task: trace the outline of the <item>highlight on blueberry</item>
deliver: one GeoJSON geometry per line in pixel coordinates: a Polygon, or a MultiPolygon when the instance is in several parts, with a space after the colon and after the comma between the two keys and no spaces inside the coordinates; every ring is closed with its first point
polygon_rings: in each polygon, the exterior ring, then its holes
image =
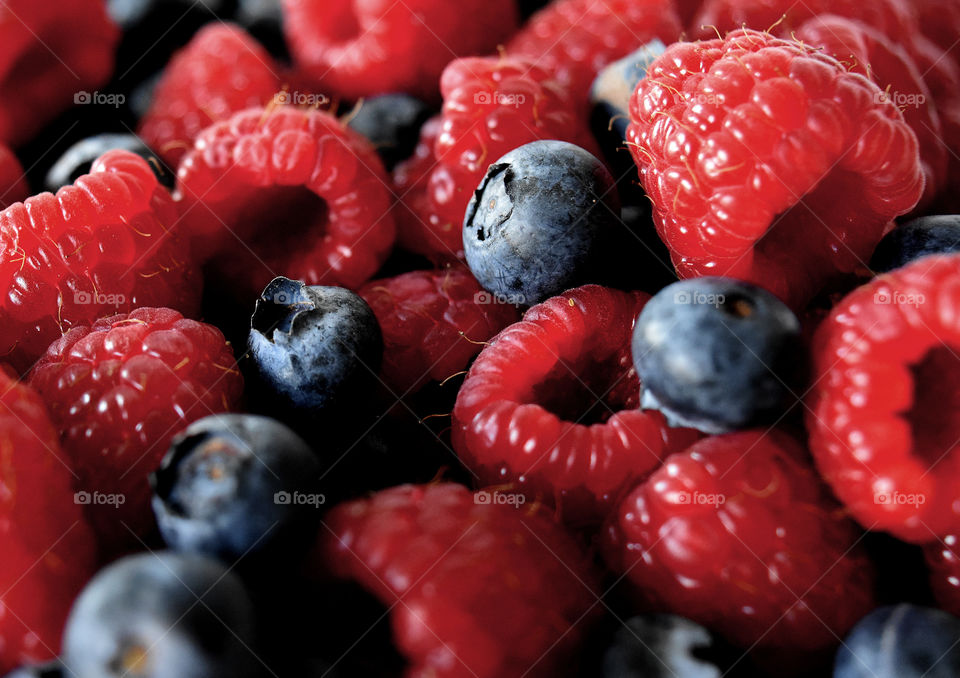
{"type": "Polygon", "coordinates": [[[347,404],[363,393],[363,389],[378,374],[382,358],[383,345],[381,332],[375,316],[364,300],[352,291],[338,287],[309,286],[302,282],[279,277],[270,282],[258,300],[251,321],[248,346],[256,375],[278,407],[316,411],[347,404]]]}
{"type": "Polygon", "coordinates": [[[74,603],[64,632],[63,662],[72,678],[250,678],[259,665],[250,648],[255,647],[253,606],[239,578],[216,562],[197,555],[156,552],[128,556],[106,567],[93,578],[74,603]]]}
{"type": "Polygon", "coordinates": [[[561,141],[537,141],[522,146],[508,153],[491,165],[468,206],[463,225],[463,243],[469,268],[484,288],[501,297],[521,300],[520,305],[531,306],[582,283],[595,282],[603,276],[604,257],[621,225],[619,218],[620,205],[611,175],[602,162],[580,147],[561,141]]]}
{"type": "Polygon", "coordinates": [[[175,183],[175,175],[139,137],[131,134],[115,134],[109,133],[93,136],[79,141],[69,148],[56,162],[47,173],[44,183],[44,189],[54,193],[63,186],[72,185],[75,180],[89,172],[94,161],[108,151],[117,149],[130,151],[144,158],[153,170],[161,184],[172,190],[175,183]]]}
{"type": "Polygon", "coordinates": [[[629,618],[615,634],[612,643],[604,654],[602,678],[721,678],[727,674],[730,650],[704,627],[683,617],[667,614],[653,614],[629,618]]]}
{"type": "Polygon", "coordinates": [[[55,661],[39,665],[21,667],[10,673],[6,674],[5,678],[68,678],[63,666],[59,661],[55,661]]]}
{"type": "Polygon", "coordinates": [[[300,437],[282,423],[266,417],[243,414],[210,415],[193,423],[174,439],[169,452],[151,478],[153,490],[152,504],[160,531],[167,545],[176,551],[201,553],[229,563],[262,555],[272,562],[306,548],[319,523],[319,509],[326,500],[318,487],[320,464],[314,453],[300,437]]]}
{"type": "Polygon", "coordinates": [[[729,278],[706,277],[681,281],[668,286],[655,295],[640,313],[633,332],[632,347],[633,360],[642,386],[642,408],[660,410],[673,425],[691,427],[712,434],[734,431],[773,421],[797,403],[798,386],[805,364],[798,319],[778,298],[760,287],[729,278]]]}
{"type": "Polygon", "coordinates": [[[960,215],[933,215],[918,218],[897,226],[880,241],[870,261],[870,268],[877,273],[885,273],[903,266],[920,257],[935,254],[948,254],[960,252],[960,215]]]}

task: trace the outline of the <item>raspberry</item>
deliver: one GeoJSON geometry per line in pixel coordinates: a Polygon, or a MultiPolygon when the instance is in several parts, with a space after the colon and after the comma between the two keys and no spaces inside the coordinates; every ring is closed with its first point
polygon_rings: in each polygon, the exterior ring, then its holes
{"type": "Polygon", "coordinates": [[[145,160],[127,151],[110,151],[94,163],[90,173],[54,194],[42,193],[0,211],[0,286],[9,291],[0,304],[0,354],[22,373],[45,351],[49,344],[72,327],[88,323],[104,315],[148,305],[169,305],[189,315],[196,313],[200,298],[199,281],[183,244],[172,230],[178,214],[169,192],[161,185],[145,160]]]}
{"type": "Polygon", "coordinates": [[[960,364],[954,352],[960,347],[956,310],[960,305],[960,255],[928,256],[876,279],[845,297],[818,328],[813,346],[815,383],[810,394],[807,422],[811,448],[821,473],[856,520],[872,529],[885,530],[906,541],[924,543],[960,528],[957,500],[960,495],[960,456],[956,451],[960,433],[960,423],[952,413],[960,406],[960,364]]]}
{"type": "Polygon", "coordinates": [[[394,243],[395,231],[388,180],[376,153],[363,137],[345,126],[335,116],[316,110],[282,106],[269,109],[248,109],[203,131],[182,161],[177,180],[184,226],[206,251],[221,249],[225,272],[248,297],[256,296],[277,274],[300,279],[312,285],[339,285],[356,288],[370,278],[384,261],[394,243]]]}
{"type": "Polygon", "coordinates": [[[444,71],[441,82],[444,102],[440,123],[428,123],[422,132],[419,146],[413,158],[398,166],[394,174],[395,190],[402,200],[395,209],[401,240],[406,248],[441,262],[463,257],[462,226],[466,208],[489,165],[514,148],[539,139],[554,139],[576,143],[590,150],[594,147],[584,120],[571,112],[572,105],[564,88],[548,78],[547,72],[522,60],[502,57],[460,59],[452,62],[444,71]]]}
{"type": "Polygon", "coordinates": [[[628,142],[640,169],[641,180],[654,205],[655,220],[681,278],[723,274],[763,285],[793,307],[801,307],[831,278],[854,269],[867,259],[892,218],[912,210],[924,186],[915,137],[896,106],[870,81],[846,71],[839,62],[797,42],[781,40],[750,30],[732,32],[723,40],[674,44],[652,64],[631,101],[628,142]]]}
{"type": "Polygon", "coordinates": [[[528,58],[571,90],[576,102],[585,102],[590,85],[604,67],[654,39],[659,39],[668,44],[675,42],[682,29],[671,0],[558,0],[534,15],[508,45],[508,54],[528,58]]]}
{"type": "Polygon", "coordinates": [[[4,208],[19,201],[25,200],[29,195],[29,190],[23,169],[16,156],[7,148],[0,144],[0,209],[4,208]]]}
{"type": "Polygon", "coordinates": [[[83,519],[81,509],[74,501],[71,472],[42,400],[35,392],[0,368],[0,448],[3,460],[3,472],[0,481],[0,533],[4,550],[3,564],[0,571],[0,672],[5,674],[21,663],[43,661],[57,655],[64,623],[73,599],[94,571],[93,533],[83,519]]]}
{"type": "Polygon", "coordinates": [[[960,4],[955,0],[926,0],[915,4],[914,8],[917,14],[922,33],[940,48],[956,64],[960,67],[960,56],[953,49],[956,45],[957,36],[960,35],[960,4]]]}
{"type": "Polygon", "coordinates": [[[121,34],[107,15],[103,0],[65,0],[61,2],[35,2],[31,0],[4,0],[0,12],[0,100],[0,140],[17,146],[26,142],[48,122],[75,103],[88,103],[89,90],[96,90],[110,78],[114,65],[114,50],[121,34]]]}
{"type": "Polygon", "coordinates": [[[281,87],[278,69],[270,55],[239,26],[215,23],[199,31],[189,44],[172,57],[154,93],[152,104],[140,123],[138,132],[145,142],[158,153],[169,166],[176,169],[181,158],[193,146],[193,141],[203,129],[244,109],[268,103],[281,87]]]}
{"type": "Polygon", "coordinates": [[[355,580],[391,608],[394,642],[410,662],[406,676],[496,678],[525,675],[531,678],[558,675],[567,655],[586,631],[589,611],[597,600],[588,561],[569,537],[537,507],[515,507],[495,502],[483,503],[481,497],[454,483],[420,486],[402,486],[382,491],[367,499],[340,505],[331,512],[321,546],[323,562],[336,576],[355,580]]]}
{"type": "Polygon", "coordinates": [[[504,330],[478,357],[459,393],[453,414],[453,444],[460,458],[486,483],[514,482],[530,496],[556,502],[567,522],[595,522],[604,517],[620,498],[620,492],[660,464],[663,458],[693,441],[695,434],[684,429],[669,429],[660,413],[639,411],[640,386],[630,353],[630,339],[635,319],[648,298],[646,294],[622,292],[588,284],[527,310],[522,321],[504,330]]]}
{"type": "Polygon", "coordinates": [[[102,318],[89,327],[75,327],[53,344],[32,371],[28,382],[45,398],[77,476],[79,489],[100,497],[121,496],[120,502],[90,501],[88,514],[106,548],[121,548],[131,542],[130,530],[142,537],[154,526],[147,477],[159,464],[175,434],[191,422],[212,413],[232,410],[239,404],[243,383],[230,348],[217,328],[185,318],[174,310],[159,308],[140,308],[129,314],[102,318]]]}
{"type": "Polygon", "coordinates": [[[382,375],[387,385],[398,394],[406,394],[418,389],[430,380],[441,381],[464,369],[480,350],[481,344],[520,317],[515,307],[499,301],[483,290],[467,269],[454,268],[434,271],[416,271],[369,283],[358,291],[374,311],[384,336],[384,355],[382,375]]]}
{"type": "Polygon", "coordinates": [[[957,534],[950,534],[925,546],[924,553],[929,572],[929,581],[939,607],[954,615],[960,616],[960,547],[957,534]]]}
{"type": "Polygon", "coordinates": [[[519,20],[514,0],[465,0],[455,3],[444,0],[409,0],[397,3],[380,0],[359,3],[342,0],[283,0],[284,26],[288,43],[298,65],[331,92],[348,99],[357,99],[374,94],[405,92],[429,101],[437,98],[437,80],[451,58],[492,52],[515,31],[519,20]]]}
{"type": "Polygon", "coordinates": [[[829,650],[873,605],[873,569],[859,542],[857,526],[842,514],[794,441],[781,434],[751,431],[704,439],[682,453],[673,455],[622,502],[606,532],[607,559],[612,568],[624,573],[640,598],[658,610],[686,616],[720,633],[737,646],[755,648],[760,656],[769,653],[781,659],[829,650]]]}
{"type": "Polygon", "coordinates": [[[901,110],[907,123],[917,136],[925,182],[924,198],[918,210],[928,204],[943,186],[946,178],[948,152],[941,138],[943,134],[939,117],[930,91],[910,56],[884,34],[860,22],[826,14],[804,23],[796,33],[796,38],[803,42],[819,47],[842,63],[850,70],[873,80],[901,110]]]}

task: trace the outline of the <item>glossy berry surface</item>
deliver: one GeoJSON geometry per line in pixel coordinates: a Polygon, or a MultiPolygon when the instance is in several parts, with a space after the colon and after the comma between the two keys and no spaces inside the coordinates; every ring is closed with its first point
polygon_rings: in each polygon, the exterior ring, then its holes
{"type": "Polygon", "coordinates": [[[51,422],[44,402],[33,389],[17,381],[4,369],[0,367],[0,451],[4,460],[0,477],[0,536],[4,551],[0,576],[0,674],[21,664],[48,660],[59,651],[61,632],[72,601],[94,570],[94,537],[75,500],[70,459],[61,448],[56,430],[51,422]]]}
{"type": "Polygon", "coordinates": [[[959,341],[955,310],[960,292],[960,255],[926,257],[874,280],[844,297],[817,330],[813,346],[814,386],[808,398],[807,426],[812,451],[821,473],[856,520],[870,529],[888,531],[902,539],[922,544],[956,531],[960,518],[955,508],[958,492],[957,431],[952,416],[945,416],[957,401],[957,376],[960,365],[955,353],[959,341]]]}
{"type": "Polygon", "coordinates": [[[949,254],[960,253],[960,215],[932,215],[915,219],[899,225],[884,237],[878,245],[870,261],[870,268],[877,273],[886,273],[902,267],[921,257],[936,254],[949,254]]]}
{"type": "Polygon", "coordinates": [[[383,335],[384,347],[382,379],[398,396],[414,391],[431,381],[442,381],[466,368],[473,357],[479,353],[484,343],[506,326],[519,319],[520,313],[508,300],[496,297],[483,289],[467,269],[457,267],[442,270],[414,271],[390,278],[372,281],[359,290],[359,294],[369,305],[375,314],[383,335]]]}
{"type": "Polygon", "coordinates": [[[378,372],[382,356],[382,335],[372,310],[357,294],[343,288],[311,286],[281,277],[271,282],[262,293],[252,318],[248,346],[258,379],[283,406],[306,410],[319,410],[341,406],[359,396],[362,384],[369,383],[378,372]]]}
{"type": "Polygon", "coordinates": [[[629,340],[635,318],[648,298],[641,293],[628,293],[588,284],[528,309],[522,321],[507,328],[481,352],[460,390],[454,410],[453,446],[464,463],[487,483],[516,483],[519,490],[559,507],[568,522],[597,521],[608,513],[629,484],[658,466],[667,455],[682,448],[696,437],[689,431],[668,429],[661,414],[639,410],[639,383],[629,354],[629,340]]]}
{"type": "Polygon", "coordinates": [[[483,287],[498,297],[512,299],[517,305],[531,306],[579,284],[600,281],[612,248],[614,233],[619,224],[619,202],[612,177],[602,162],[583,149],[565,142],[537,141],[517,148],[491,164],[468,206],[463,223],[463,244],[468,267],[483,287]]]}
{"type": "Polygon", "coordinates": [[[148,162],[127,151],[110,151],[95,162],[90,173],[54,194],[42,193],[0,211],[0,282],[7,291],[0,303],[0,352],[18,371],[25,372],[46,350],[49,344],[74,327],[88,324],[103,316],[146,306],[168,306],[194,316],[198,310],[201,285],[187,248],[174,229],[178,214],[168,190],[160,185],[148,162]]]}
{"type": "Polygon", "coordinates": [[[322,532],[319,553],[334,576],[356,580],[392,610],[393,641],[409,662],[408,675],[499,677],[525,674],[532,678],[556,675],[585,628],[580,622],[595,601],[594,581],[588,561],[572,539],[539,508],[493,501],[493,493],[475,493],[451,482],[421,486],[406,485],[379,492],[368,498],[339,505],[326,519],[330,530],[322,532]]]}
{"type": "Polygon", "coordinates": [[[144,537],[153,527],[147,476],[165,455],[171,439],[187,422],[238,407],[244,385],[229,346],[217,328],[184,317],[172,309],[142,308],[130,313],[106,317],[89,326],[74,327],[53,344],[32,370],[29,382],[47,402],[76,477],[77,488],[85,493],[85,507],[107,552],[128,545],[140,545],[135,536],[144,537]]]}
{"type": "Polygon", "coordinates": [[[219,678],[252,676],[255,659],[252,653],[254,617],[252,604],[239,578],[215,562],[199,556],[157,552],[129,556],[113,563],[95,576],[78,598],[70,614],[64,636],[64,662],[71,676],[87,678],[128,675],[146,678],[219,678]]]}
{"type": "Polygon", "coordinates": [[[751,30],[741,30],[717,40],[674,44],[651,67],[632,98],[628,141],[644,187],[654,205],[657,225],[681,278],[722,274],[762,285],[796,308],[804,305],[827,281],[864,263],[892,218],[910,211],[921,197],[923,185],[916,138],[897,108],[873,84],[817,50],[751,30]]]}
{"type": "Polygon", "coordinates": [[[168,547],[180,552],[198,553],[217,558],[228,564],[261,552],[273,561],[288,555],[299,545],[306,544],[317,527],[322,496],[316,489],[321,466],[309,446],[286,426],[269,418],[251,415],[210,415],[191,424],[173,440],[170,450],[151,477],[153,492],[152,505],[160,531],[168,547]]]}
{"type": "Polygon", "coordinates": [[[780,661],[813,657],[834,649],[840,637],[873,607],[872,567],[861,546],[856,525],[843,516],[796,443],[782,434],[753,431],[703,439],[682,453],[674,455],[626,497],[611,520],[607,533],[608,563],[631,582],[639,598],[655,608],[692,619],[720,633],[736,646],[770,654],[780,661]]]}
{"type": "Polygon", "coordinates": [[[678,282],[663,289],[644,306],[633,329],[632,352],[635,368],[642,384],[642,405],[646,408],[659,410],[675,425],[687,425],[709,433],[723,433],[777,420],[798,403],[804,357],[799,320],[781,301],[761,288],[728,278],[707,277],[678,282]]]}
{"type": "Polygon", "coordinates": [[[960,670],[960,650],[955,646],[960,633],[960,619],[939,610],[906,604],[878,608],[858,623],[847,637],[837,656],[833,678],[946,678],[957,675],[960,670]]]}
{"type": "Polygon", "coordinates": [[[679,676],[690,678],[721,678],[725,673],[724,668],[713,661],[725,653],[717,639],[705,628],[685,618],[667,614],[654,614],[634,617],[625,621],[623,628],[618,629],[610,646],[604,654],[602,678],[665,678],[679,676]]]}

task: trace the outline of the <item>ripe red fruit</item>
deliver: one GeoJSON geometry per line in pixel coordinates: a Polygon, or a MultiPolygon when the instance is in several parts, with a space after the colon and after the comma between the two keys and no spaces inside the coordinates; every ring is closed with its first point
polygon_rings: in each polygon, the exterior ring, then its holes
{"type": "Polygon", "coordinates": [[[669,429],[660,413],[639,410],[640,386],[629,349],[634,321],[648,298],[644,293],[628,293],[588,284],[530,308],[522,321],[507,328],[479,355],[459,393],[453,414],[453,444],[462,461],[486,483],[514,483],[529,496],[557,504],[566,523],[595,522],[603,519],[621,498],[622,492],[656,467],[669,454],[696,440],[696,433],[683,429],[669,429]]]}
{"type": "Polygon", "coordinates": [[[410,662],[406,676],[496,678],[524,675],[533,678],[557,675],[589,627],[589,612],[598,600],[589,561],[562,529],[537,507],[500,504],[457,484],[445,484],[397,487],[336,507],[327,518],[328,529],[321,534],[320,561],[338,577],[354,579],[391,608],[394,643],[410,662]]]}
{"type": "Polygon", "coordinates": [[[668,45],[677,40],[683,30],[671,0],[557,0],[535,14],[508,44],[508,55],[528,58],[570,90],[578,105],[585,105],[589,89],[596,76],[605,66],[629,54],[648,42],[658,38],[668,45]]]}
{"type": "Polygon", "coordinates": [[[391,250],[395,236],[388,179],[376,153],[367,140],[324,111],[287,106],[248,109],[201,132],[193,148],[182,160],[178,178],[182,224],[198,243],[201,251],[219,253],[219,271],[249,298],[255,298],[269,281],[280,274],[313,285],[339,285],[355,288],[367,281],[377,270],[391,250]]]}
{"type": "Polygon", "coordinates": [[[399,165],[394,172],[395,191],[402,200],[395,208],[401,243],[405,248],[441,262],[461,258],[463,253],[462,228],[466,208],[489,165],[514,148],[539,139],[555,139],[578,144],[590,150],[594,147],[586,124],[566,90],[553,80],[546,71],[523,60],[507,57],[457,59],[444,70],[441,81],[444,103],[440,123],[428,123],[421,132],[420,144],[413,158],[399,165]]]}
{"type": "Polygon", "coordinates": [[[702,439],[684,452],[673,456],[628,495],[614,515],[606,533],[607,561],[615,571],[623,572],[641,601],[653,608],[691,618],[722,634],[735,645],[783,660],[804,660],[835,647],[848,630],[873,607],[873,568],[859,542],[857,525],[844,517],[796,443],[782,434],[752,431],[702,439]]]}
{"type": "Polygon", "coordinates": [[[96,318],[146,305],[167,305],[190,315],[197,312],[202,287],[184,242],[172,231],[177,221],[176,209],[170,194],[158,181],[146,160],[126,151],[110,151],[94,163],[90,173],[54,194],[42,193],[0,211],[0,286],[7,291],[0,303],[0,354],[23,374],[51,343],[72,327],[92,322],[96,318]]]}
{"type": "Polygon", "coordinates": [[[121,34],[107,15],[105,3],[101,0],[66,0],[55,2],[38,2],[31,0],[4,0],[0,14],[0,141],[17,146],[27,141],[48,122],[74,104],[91,104],[94,91],[108,81],[114,66],[114,50],[121,34]]]}
{"type": "Polygon", "coordinates": [[[30,387],[16,381],[12,374],[0,367],[0,455],[3,471],[0,475],[0,539],[3,545],[3,559],[0,565],[0,673],[5,673],[22,664],[49,660],[58,654],[63,626],[73,599],[94,571],[94,537],[83,517],[81,507],[75,502],[69,458],[63,452],[42,400],[30,387]]]}
{"type": "Polygon", "coordinates": [[[411,272],[387,279],[371,281],[358,292],[370,306],[376,316],[383,334],[384,350],[382,377],[389,388],[399,396],[417,390],[430,380],[441,381],[464,369],[486,341],[520,317],[516,307],[493,297],[480,286],[467,269],[452,268],[443,270],[411,272]]]}
{"type": "Polygon", "coordinates": [[[158,466],[174,435],[195,420],[214,413],[232,410],[239,406],[243,383],[230,347],[215,327],[185,318],[174,310],[159,308],[140,308],[129,314],[102,318],[89,327],[75,327],[54,343],[30,374],[29,383],[44,397],[77,477],[77,488],[91,496],[87,512],[105,548],[114,551],[127,545],[140,546],[131,532],[143,537],[153,526],[148,475],[158,466]],[[117,501],[97,500],[111,495],[123,497],[117,501]]]}
{"type": "Polygon", "coordinates": [[[923,548],[929,572],[929,582],[934,594],[938,606],[951,614],[960,616],[960,543],[955,533],[932,542],[923,548]]]}
{"type": "Polygon", "coordinates": [[[519,25],[515,0],[465,0],[453,3],[448,0],[407,0],[403,2],[376,0],[359,3],[342,0],[283,0],[284,26],[288,43],[298,65],[318,82],[324,90],[348,99],[358,99],[365,96],[403,91],[428,100],[437,99],[437,81],[446,64],[456,57],[492,53],[519,25]]]}
{"type": "Polygon", "coordinates": [[[799,309],[833,277],[853,270],[867,259],[892,218],[912,210],[924,189],[916,138],[899,111],[872,82],[847,71],[837,60],[797,43],[747,29],[729,34],[726,39],[673,45],[653,63],[633,96],[627,137],[644,186],[654,205],[654,219],[681,278],[724,274],[761,285],[799,309]]]}
{"type": "Polygon", "coordinates": [[[960,256],[930,256],[871,281],[845,297],[818,328],[813,349],[815,382],[809,397],[807,427],[817,467],[855,519],[870,529],[885,530],[904,540],[922,544],[960,529],[960,456],[957,452],[960,422],[954,414],[960,407],[960,360],[955,356],[960,344],[957,315],[960,304],[960,256]]]}
{"type": "Polygon", "coordinates": [[[228,118],[238,111],[269,103],[282,86],[279,68],[267,51],[241,28],[230,24],[214,23],[200,30],[187,45],[173,56],[154,92],[150,108],[140,122],[138,134],[175,171],[182,156],[190,150],[197,135],[212,123],[228,118]]]}

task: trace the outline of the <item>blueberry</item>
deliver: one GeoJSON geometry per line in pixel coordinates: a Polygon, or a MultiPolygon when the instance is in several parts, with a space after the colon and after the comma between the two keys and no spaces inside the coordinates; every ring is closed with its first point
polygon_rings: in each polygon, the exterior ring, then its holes
{"type": "Polygon", "coordinates": [[[222,0],[107,0],[107,10],[112,19],[124,30],[135,28],[150,20],[156,14],[160,12],[172,13],[178,11],[182,14],[197,4],[212,13],[220,10],[223,4],[222,0]]]}
{"type": "Polygon", "coordinates": [[[95,576],[75,601],[67,622],[63,642],[63,662],[72,678],[234,678],[257,675],[251,669],[257,663],[251,649],[254,645],[254,614],[252,604],[240,580],[218,563],[200,556],[159,552],[129,556],[110,565],[95,576]]]}
{"type": "Polygon", "coordinates": [[[837,654],[833,678],[955,678],[960,675],[960,619],[940,610],[907,604],[878,608],[860,621],[849,634],[837,654]]]}
{"type": "Polygon", "coordinates": [[[279,276],[267,286],[258,301],[252,317],[248,345],[257,376],[279,408],[314,411],[337,407],[355,401],[378,373],[382,357],[382,337],[378,323],[371,309],[358,295],[344,288],[311,286],[279,276]]]}
{"type": "Polygon", "coordinates": [[[666,614],[632,617],[615,633],[613,642],[604,655],[602,678],[720,678],[727,673],[719,666],[726,663],[727,648],[713,637],[707,629],[685,618],[666,614]]]}
{"type": "Polygon", "coordinates": [[[582,283],[599,281],[614,234],[622,227],[619,220],[619,204],[610,173],[601,162],[582,148],[561,141],[537,141],[515,149],[490,166],[467,209],[463,229],[464,246],[468,265],[481,285],[496,295],[517,304],[530,306],[582,283]]]}
{"type": "Polygon", "coordinates": [[[40,665],[21,667],[10,673],[6,674],[5,678],[64,678],[65,674],[63,665],[58,660],[40,665]]]}
{"type": "Polygon", "coordinates": [[[920,257],[933,254],[944,254],[960,252],[960,215],[937,215],[918,218],[898,226],[884,237],[878,245],[870,262],[871,268],[878,273],[885,273],[901,267],[920,257]]]}
{"type": "Polygon", "coordinates": [[[248,555],[270,554],[272,561],[307,543],[319,524],[318,509],[325,499],[316,487],[321,465],[305,442],[286,426],[270,418],[250,415],[212,415],[194,422],[173,441],[170,451],[150,479],[154,492],[152,504],[161,533],[169,547],[178,551],[202,553],[230,563],[248,555]]]}
{"type": "Polygon", "coordinates": [[[675,283],[663,289],[648,302],[639,316],[633,333],[632,348],[634,363],[643,388],[642,407],[661,411],[673,425],[691,426],[711,434],[728,432],[771,421],[786,412],[796,399],[792,392],[802,374],[803,357],[799,322],[792,312],[772,294],[754,285],[727,278],[705,277],[675,283]]]}
{"type": "Polygon", "coordinates": [[[427,104],[411,96],[404,94],[385,94],[366,100],[349,122],[348,126],[368,138],[377,150],[387,169],[391,170],[396,164],[412,155],[418,142],[420,129],[434,113],[427,104]]]}
{"type": "Polygon", "coordinates": [[[94,161],[108,151],[117,149],[130,151],[146,159],[161,183],[172,190],[175,182],[175,176],[139,138],[131,134],[101,134],[78,141],[62,155],[48,172],[45,179],[45,189],[55,193],[59,188],[72,184],[78,177],[88,174],[94,161]]]}

